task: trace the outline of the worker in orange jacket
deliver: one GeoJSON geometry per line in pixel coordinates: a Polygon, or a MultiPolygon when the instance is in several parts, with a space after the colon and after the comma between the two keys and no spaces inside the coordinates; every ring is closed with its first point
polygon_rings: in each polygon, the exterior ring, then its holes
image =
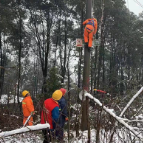
{"type": "MultiPolygon", "coordinates": [[[[24,97],[23,101],[22,102],[23,116],[23,126],[28,117],[29,116],[32,114],[34,114],[34,107],[33,102],[30,95],[29,91],[25,90],[22,92],[22,94],[24,97]]],[[[33,117],[31,117],[28,122],[27,124],[30,126],[34,125],[33,124],[33,117]]]]}
{"type": "Polygon", "coordinates": [[[95,35],[97,31],[97,20],[94,18],[90,19],[88,19],[83,22],[83,25],[86,25],[84,31],[84,38],[85,44],[88,44],[88,47],[91,48],[92,47],[93,35],[95,35]]]}

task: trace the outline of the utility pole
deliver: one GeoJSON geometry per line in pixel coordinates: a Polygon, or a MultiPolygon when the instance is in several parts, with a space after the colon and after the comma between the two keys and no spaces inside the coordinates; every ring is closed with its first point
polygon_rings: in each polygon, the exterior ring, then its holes
{"type": "MultiPolygon", "coordinates": [[[[89,92],[89,82],[90,66],[90,51],[87,44],[85,44],[84,49],[84,62],[83,77],[83,90],[87,90],[85,91],[89,92]]],[[[88,107],[89,101],[87,97],[86,96],[86,100],[82,102],[82,115],[81,130],[83,131],[88,129],[89,131],[89,118],[88,107]]],[[[86,0],[86,19],[87,19],[91,18],[92,2],[92,0],[86,0]]],[[[88,142],[90,142],[89,140],[88,138],[88,142]]]]}

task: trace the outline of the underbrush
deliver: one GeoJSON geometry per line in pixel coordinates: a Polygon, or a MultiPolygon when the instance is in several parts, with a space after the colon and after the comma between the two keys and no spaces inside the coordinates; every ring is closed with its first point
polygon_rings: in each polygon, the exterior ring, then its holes
{"type": "Polygon", "coordinates": [[[18,128],[21,126],[22,126],[22,117],[14,114],[7,109],[3,108],[4,109],[0,109],[0,128],[2,131],[6,131],[18,128]]]}

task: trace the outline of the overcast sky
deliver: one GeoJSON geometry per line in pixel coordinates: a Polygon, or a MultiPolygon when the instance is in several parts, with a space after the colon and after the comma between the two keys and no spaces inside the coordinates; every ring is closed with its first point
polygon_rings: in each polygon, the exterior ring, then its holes
{"type": "Polygon", "coordinates": [[[133,12],[137,15],[143,11],[143,0],[124,0],[126,1],[126,5],[128,9],[129,7],[129,10],[133,12]],[[140,5],[141,5],[141,6],[140,7],[140,5]]]}

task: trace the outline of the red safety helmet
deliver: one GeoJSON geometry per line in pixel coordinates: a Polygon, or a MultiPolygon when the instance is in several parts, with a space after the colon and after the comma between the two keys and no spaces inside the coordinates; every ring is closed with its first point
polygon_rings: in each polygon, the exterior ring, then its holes
{"type": "Polygon", "coordinates": [[[66,91],[66,89],[62,88],[59,90],[61,91],[63,96],[65,95],[66,91]]]}

